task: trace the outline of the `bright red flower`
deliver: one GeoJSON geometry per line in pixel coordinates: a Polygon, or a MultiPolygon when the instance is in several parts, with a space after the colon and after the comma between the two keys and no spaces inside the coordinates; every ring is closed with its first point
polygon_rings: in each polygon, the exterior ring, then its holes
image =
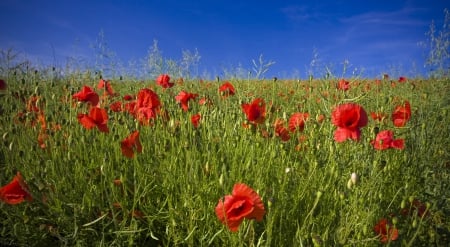
{"type": "Polygon", "coordinates": [[[5,80],[1,79],[0,80],[0,90],[6,90],[7,86],[7,84],[5,80]]]}
{"type": "Polygon", "coordinates": [[[349,82],[344,79],[340,79],[338,83],[337,89],[338,88],[340,90],[346,91],[350,89],[350,82],[349,82]]]}
{"type": "Polygon", "coordinates": [[[97,126],[98,130],[102,132],[108,133],[109,131],[108,126],[107,128],[108,116],[106,110],[101,108],[96,107],[92,107],[89,113],[90,114],[83,114],[79,113],[77,117],[79,122],[87,129],[91,129],[97,126]]]}
{"type": "Polygon", "coordinates": [[[189,106],[188,105],[189,100],[194,99],[198,97],[198,94],[195,94],[189,93],[183,90],[176,96],[175,95],[175,99],[179,104],[180,102],[181,106],[184,111],[188,111],[189,106]]]}
{"type": "Polygon", "coordinates": [[[94,91],[88,86],[83,86],[83,88],[79,92],[74,94],[72,97],[72,98],[82,102],[88,102],[93,106],[97,106],[99,102],[99,98],[98,94],[94,91]]]}
{"type": "Polygon", "coordinates": [[[309,117],[309,114],[307,113],[303,113],[297,112],[292,115],[289,120],[289,129],[292,133],[293,132],[296,130],[300,131],[300,132],[304,130],[305,122],[309,117]]]}
{"type": "Polygon", "coordinates": [[[347,103],[338,106],[333,110],[332,115],[332,123],[338,127],[334,134],[334,139],[338,142],[342,142],[348,139],[359,140],[360,138],[360,128],[366,126],[368,122],[367,112],[359,105],[354,103],[347,103]]]}
{"type": "Polygon", "coordinates": [[[220,221],[224,224],[233,232],[237,231],[240,225],[244,219],[256,219],[257,221],[261,221],[265,213],[264,205],[261,199],[257,193],[251,188],[245,184],[239,183],[234,185],[232,195],[227,195],[223,198],[220,199],[215,209],[216,215],[220,221]]]}
{"type": "MultiPolygon", "coordinates": [[[[144,88],[138,92],[136,104],[134,104],[135,108],[129,111],[131,113],[136,116],[137,119],[142,123],[148,123],[150,119],[156,118],[157,114],[160,110],[161,103],[158,96],[155,92],[148,88],[144,88]]],[[[134,106],[130,103],[129,107],[134,106]]]]}
{"type": "Polygon", "coordinates": [[[142,146],[139,137],[139,131],[135,131],[132,133],[122,141],[121,142],[121,150],[123,154],[124,155],[129,158],[133,158],[134,156],[135,151],[139,153],[143,152],[142,151],[142,146]]]}
{"type": "Polygon", "coordinates": [[[222,84],[219,88],[219,93],[224,97],[229,97],[227,96],[235,95],[235,89],[234,87],[230,82],[226,81],[226,82],[222,84]]]}
{"type": "Polygon", "coordinates": [[[242,109],[246,115],[248,121],[254,124],[260,124],[264,122],[265,120],[266,111],[264,99],[258,98],[254,100],[253,101],[253,102],[249,104],[248,103],[244,103],[241,105],[242,109]]]}
{"type": "Polygon", "coordinates": [[[198,113],[191,116],[191,122],[194,126],[196,129],[199,125],[201,117],[200,113],[198,113]]]}
{"type": "Polygon", "coordinates": [[[10,183],[0,188],[0,200],[8,204],[14,205],[17,204],[21,203],[26,200],[28,201],[32,201],[33,199],[29,192],[28,193],[29,190],[27,185],[23,179],[23,178],[20,172],[17,172],[17,173],[13,179],[10,183]]]}
{"type": "Polygon", "coordinates": [[[157,84],[164,88],[170,88],[174,86],[174,83],[171,83],[170,80],[170,76],[166,74],[162,74],[157,77],[156,82],[157,84]]]}
{"type": "Polygon", "coordinates": [[[386,243],[390,241],[394,241],[399,238],[397,237],[399,236],[398,231],[391,223],[389,223],[387,219],[383,218],[373,227],[375,232],[380,238],[381,243],[386,243]]]}
{"type": "Polygon", "coordinates": [[[392,114],[392,119],[394,126],[398,127],[402,127],[406,125],[406,122],[410,119],[411,115],[411,107],[409,102],[407,101],[406,100],[404,106],[397,106],[392,114]]]}
{"type": "Polygon", "coordinates": [[[385,131],[381,131],[377,134],[376,139],[371,141],[371,143],[375,149],[380,150],[384,150],[390,148],[400,149],[404,149],[404,139],[395,139],[394,141],[394,135],[393,131],[389,130],[383,130],[385,131]]]}

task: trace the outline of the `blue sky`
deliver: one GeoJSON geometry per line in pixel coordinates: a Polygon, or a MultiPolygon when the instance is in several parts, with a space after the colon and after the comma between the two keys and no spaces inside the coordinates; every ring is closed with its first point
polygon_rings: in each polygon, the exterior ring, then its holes
{"type": "Polygon", "coordinates": [[[261,54],[266,61],[272,60],[276,62],[264,76],[268,77],[306,77],[310,70],[319,74],[327,67],[339,77],[343,71],[345,61],[349,62],[346,77],[356,70],[356,74],[362,69],[365,76],[376,76],[386,72],[410,75],[415,71],[424,71],[425,50],[417,43],[426,40],[426,33],[432,20],[439,26],[444,18],[443,10],[449,5],[445,0],[373,1],[349,0],[297,1],[205,1],[144,0],[114,1],[77,1],[61,0],[57,1],[1,0],[0,5],[0,49],[13,48],[36,63],[47,63],[64,66],[69,56],[85,61],[93,59],[94,53],[91,47],[98,40],[98,35],[102,30],[109,48],[124,65],[129,61],[143,59],[156,38],[165,58],[180,59],[183,50],[198,51],[201,56],[198,73],[214,77],[239,66],[248,69],[252,68],[252,59],[258,59],[261,54]],[[315,52],[318,56],[314,67],[310,68],[315,52]]]}

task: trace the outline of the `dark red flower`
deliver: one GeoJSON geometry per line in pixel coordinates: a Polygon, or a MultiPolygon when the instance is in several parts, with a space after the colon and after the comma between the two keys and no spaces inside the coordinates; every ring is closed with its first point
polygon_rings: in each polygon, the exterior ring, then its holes
{"type": "Polygon", "coordinates": [[[399,76],[398,82],[401,83],[407,82],[407,78],[402,76],[400,78],[399,76]]]}
{"type": "Polygon", "coordinates": [[[405,216],[410,215],[416,215],[422,218],[422,217],[427,216],[429,212],[427,209],[427,208],[426,204],[417,199],[413,199],[410,205],[410,206],[403,209],[402,208],[401,214],[405,216]]]}
{"type": "Polygon", "coordinates": [[[6,90],[7,86],[7,84],[5,80],[1,79],[0,80],[0,90],[6,90]]]}
{"type": "Polygon", "coordinates": [[[164,88],[170,88],[174,86],[174,83],[171,83],[170,80],[170,76],[166,74],[162,74],[157,77],[156,82],[157,84],[164,88]]]}
{"type": "Polygon", "coordinates": [[[123,96],[123,100],[128,101],[130,101],[134,99],[135,98],[131,95],[128,94],[123,96]]]}
{"type": "Polygon", "coordinates": [[[307,113],[303,113],[297,112],[292,115],[289,120],[289,129],[292,133],[293,132],[296,130],[300,131],[300,132],[304,130],[305,123],[308,118],[309,118],[309,114],[307,113]]]}
{"type": "Polygon", "coordinates": [[[353,103],[348,103],[337,106],[333,111],[332,114],[332,123],[338,127],[334,134],[334,139],[338,142],[342,142],[348,139],[359,140],[360,138],[360,128],[361,128],[367,125],[368,121],[367,113],[365,111],[360,105],[353,103]]]}
{"type": "Polygon", "coordinates": [[[141,153],[142,151],[142,146],[139,137],[139,131],[135,131],[132,133],[122,141],[121,142],[121,150],[123,154],[124,155],[129,158],[133,158],[135,152],[141,153]]]}
{"type": "Polygon", "coordinates": [[[215,209],[216,215],[221,222],[227,226],[230,230],[234,232],[238,230],[239,226],[245,218],[248,219],[256,219],[257,221],[261,221],[265,213],[264,205],[261,199],[257,193],[251,188],[245,184],[239,183],[234,185],[232,195],[227,195],[223,198],[220,199],[215,209]]]}
{"type": "Polygon", "coordinates": [[[175,100],[179,103],[184,111],[188,111],[189,108],[188,103],[191,99],[194,99],[198,97],[198,94],[189,93],[183,90],[176,96],[175,95],[175,100]]]}
{"type": "Polygon", "coordinates": [[[90,114],[83,114],[79,113],[77,117],[79,122],[87,129],[91,129],[95,127],[96,127],[102,132],[108,133],[109,131],[108,126],[107,128],[108,116],[106,110],[101,108],[96,107],[92,107],[89,113],[90,114]]]}
{"type": "Polygon", "coordinates": [[[83,88],[79,92],[74,94],[72,97],[74,99],[81,102],[88,102],[93,106],[97,106],[99,102],[99,98],[98,94],[94,91],[88,86],[83,86],[83,88]]]}
{"type": "Polygon", "coordinates": [[[260,124],[264,122],[265,120],[266,111],[265,104],[264,100],[260,98],[256,98],[252,103],[244,103],[241,105],[242,109],[246,115],[247,116],[247,120],[253,124],[260,124]]]}
{"type": "Polygon", "coordinates": [[[390,241],[394,241],[399,238],[397,237],[399,236],[398,231],[391,223],[389,223],[387,219],[383,218],[373,227],[375,232],[380,238],[381,243],[386,243],[390,241]]]}
{"type": "Polygon", "coordinates": [[[28,187],[23,178],[20,172],[17,172],[17,173],[13,179],[10,183],[0,188],[0,200],[8,204],[14,205],[17,204],[24,202],[25,200],[30,201],[34,200],[33,199],[31,195],[30,195],[28,187]]]}
{"type": "Polygon", "coordinates": [[[392,119],[394,126],[398,127],[402,127],[406,125],[407,121],[410,119],[411,115],[411,107],[409,102],[407,101],[405,101],[404,106],[397,106],[393,112],[392,115],[392,119]]]}
{"type": "Polygon", "coordinates": [[[404,139],[395,139],[394,141],[394,135],[393,131],[389,130],[383,130],[385,131],[381,131],[377,134],[376,139],[371,141],[371,143],[375,149],[379,150],[383,150],[391,148],[400,149],[404,149],[404,139]]]}
{"type": "Polygon", "coordinates": [[[201,117],[200,113],[198,113],[191,116],[191,122],[194,126],[196,129],[199,125],[201,117]]]}
{"type": "Polygon", "coordinates": [[[227,97],[233,95],[235,95],[235,89],[233,85],[230,82],[226,81],[219,87],[219,92],[223,97],[227,97]]]}

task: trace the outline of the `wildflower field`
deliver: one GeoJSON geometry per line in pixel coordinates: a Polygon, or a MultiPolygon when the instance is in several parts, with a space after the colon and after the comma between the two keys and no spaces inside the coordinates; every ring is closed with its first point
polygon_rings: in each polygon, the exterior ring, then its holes
{"type": "Polygon", "coordinates": [[[55,78],[32,72],[2,78],[0,86],[0,219],[0,245],[23,246],[380,246],[447,246],[450,242],[450,79],[425,79],[391,78],[387,75],[380,79],[336,78],[313,80],[185,80],[164,75],[145,81],[118,79],[105,80],[92,76],[55,78]]]}

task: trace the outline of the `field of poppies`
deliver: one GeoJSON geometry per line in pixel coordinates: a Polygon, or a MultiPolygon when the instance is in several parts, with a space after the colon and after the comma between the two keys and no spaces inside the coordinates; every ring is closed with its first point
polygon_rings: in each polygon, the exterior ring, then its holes
{"type": "Polygon", "coordinates": [[[450,79],[416,79],[383,77],[371,79],[355,78],[334,78],[319,80],[241,80],[187,81],[164,74],[147,81],[118,79],[105,80],[91,75],[54,78],[34,71],[0,78],[0,218],[0,245],[23,246],[377,246],[447,246],[450,242],[450,114],[450,79]]]}

